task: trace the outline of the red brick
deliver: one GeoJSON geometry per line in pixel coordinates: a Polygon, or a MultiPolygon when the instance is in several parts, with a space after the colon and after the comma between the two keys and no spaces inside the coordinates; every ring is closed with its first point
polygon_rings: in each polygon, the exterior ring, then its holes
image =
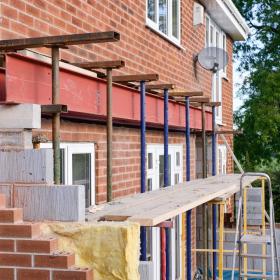
{"type": "Polygon", "coordinates": [[[5,266],[24,267],[28,267],[32,266],[32,256],[30,255],[25,254],[7,253],[0,253],[0,266],[5,266]]]}
{"type": "Polygon", "coordinates": [[[37,237],[40,233],[40,224],[36,223],[24,223],[20,224],[0,224],[0,237],[5,237],[12,238],[10,237],[25,238],[32,238],[37,237]]]}
{"type": "Polygon", "coordinates": [[[59,268],[69,268],[75,264],[75,255],[71,253],[57,252],[59,253],[54,253],[50,255],[35,255],[34,258],[34,263],[35,267],[40,267],[59,268]]]}
{"type": "Polygon", "coordinates": [[[16,248],[17,252],[34,253],[51,253],[58,249],[58,240],[54,238],[49,238],[51,239],[44,239],[46,240],[41,239],[33,240],[17,240],[16,243],[16,248]]]}
{"type": "Polygon", "coordinates": [[[14,240],[4,239],[0,239],[0,251],[3,252],[14,252],[15,248],[14,240]]]}
{"type": "Polygon", "coordinates": [[[53,271],[53,280],[93,280],[93,271],[90,269],[77,269],[79,268],[71,270],[65,271],[53,271]]]}
{"type": "Polygon", "coordinates": [[[14,280],[14,269],[12,268],[0,268],[0,279],[3,280],[1,279],[6,280],[14,280]]]}
{"type": "Polygon", "coordinates": [[[11,223],[22,222],[23,218],[23,212],[21,208],[8,208],[4,209],[0,209],[0,223],[11,223]]]}
{"type": "Polygon", "coordinates": [[[0,209],[3,208],[7,207],[6,206],[6,196],[4,194],[0,194],[0,209]]]}
{"type": "Polygon", "coordinates": [[[17,280],[49,280],[50,278],[50,272],[49,270],[31,269],[18,269],[17,272],[17,280]]]}

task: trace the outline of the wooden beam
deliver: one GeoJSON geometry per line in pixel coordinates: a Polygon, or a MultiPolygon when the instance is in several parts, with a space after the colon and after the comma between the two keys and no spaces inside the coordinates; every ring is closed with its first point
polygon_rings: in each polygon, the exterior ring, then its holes
{"type": "Polygon", "coordinates": [[[208,97],[191,97],[190,100],[191,104],[192,102],[203,103],[208,103],[210,102],[210,98],[208,97]]]}
{"type": "Polygon", "coordinates": [[[41,105],[41,113],[51,114],[58,113],[67,113],[68,111],[67,105],[61,104],[49,104],[47,105],[41,105]]]}
{"type": "Polygon", "coordinates": [[[221,102],[211,102],[204,104],[207,106],[213,107],[217,107],[221,106],[221,102]]]}
{"type": "Polygon", "coordinates": [[[170,89],[174,89],[175,87],[175,85],[173,84],[149,84],[151,85],[146,85],[146,90],[159,90],[170,89]]]}
{"type": "Polygon", "coordinates": [[[160,80],[159,79],[159,75],[157,74],[136,74],[134,75],[129,75],[113,76],[113,82],[125,83],[134,82],[139,82],[143,81],[147,82],[160,80]]]}
{"type": "Polygon", "coordinates": [[[170,91],[169,94],[170,96],[177,97],[186,97],[199,96],[203,96],[203,92],[201,91],[170,91]]]}
{"type": "Polygon", "coordinates": [[[107,68],[116,69],[121,68],[125,66],[125,61],[121,60],[117,60],[113,61],[95,61],[91,62],[75,63],[70,63],[73,65],[82,68],[91,70],[92,69],[109,69],[107,68]]]}
{"type": "Polygon", "coordinates": [[[216,134],[226,134],[239,135],[243,133],[242,131],[230,130],[227,130],[223,131],[216,131],[216,134]]]}
{"type": "Polygon", "coordinates": [[[116,32],[112,31],[106,32],[87,33],[67,35],[49,36],[44,37],[24,38],[20,39],[0,40],[0,51],[13,51],[20,50],[28,48],[49,47],[56,47],[72,45],[86,44],[95,43],[114,42],[120,40],[120,34],[116,32]]]}

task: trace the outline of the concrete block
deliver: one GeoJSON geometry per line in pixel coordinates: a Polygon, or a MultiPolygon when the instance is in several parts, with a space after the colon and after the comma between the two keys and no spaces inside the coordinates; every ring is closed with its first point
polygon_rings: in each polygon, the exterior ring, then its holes
{"type": "Polygon", "coordinates": [[[36,104],[21,104],[17,105],[0,105],[0,129],[19,129],[23,128],[30,129],[36,129],[41,128],[41,106],[36,104]]]}
{"type": "Polygon", "coordinates": [[[0,149],[3,150],[16,150],[31,149],[33,148],[32,143],[32,130],[28,129],[0,129],[0,149]]]}
{"type": "Polygon", "coordinates": [[[141,261],[139,265],[140,280],[151,280],[156,279],[156,276],[154,274],[153,266],[154,268],[153,262],[147,261],[141,261]]]}
{"type": "Polygon", "coordinates": [[[85,221],[85,190],[84,186],[76,185],[42,186],[44,185],[14,185],[14,207],[19,208],[23,208],[24,220],[31,221],[46,221],[44,220],[53,221],[85,221]]]}
{"type": "Polygon", "coordinates": [[[53,184],[53,153],[51,149],[43,149],[35,150],[29,149],[31,150],[15,151],[0,151],[0,170],[3,170],[0,173],[0,182],[7,183],[40,183],[53,184]]]}
{"type": "Polygon", "coordinates": [[[0,184],[0,193],[5,195],[6,197],[6,207],[13,207],[13,185],[11,184],[0,184]]]}

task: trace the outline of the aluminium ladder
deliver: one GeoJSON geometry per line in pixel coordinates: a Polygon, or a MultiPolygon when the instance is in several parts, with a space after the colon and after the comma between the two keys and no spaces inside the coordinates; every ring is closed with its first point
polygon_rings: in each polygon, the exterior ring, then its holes
{"type": "Polygon", "coordinates": [[[238,262],[239,270],[239,275],[238,279],[274,279],[272,280],[280,279],[279,268],[279,261],[278,257],[276,235],[274,210],[271,183],[270,177],[264,173],[243,173],[240,180],[240,194],[238,206],[238,212],[236,228],[234,251],[232,276],[231,279],[234,280],[236,257],[238,251],[239,264],[238,262]],[[269,235],[266,234],[265,223],[265,217],[262,227],[261,234],[251,233],[247,230],[247,201],[246,190],[243,185],[243,178],[250,176],[259,176],[263,181],[262,189],[263,188],[262,194],[263,208],[262,210],[265,214],[264,191],[264,187],[265,185],[264,180],[266,180],[268,184],[269,196],[269,235]],[[257,259],[263,259],[263,267],[262,274],[249,273],[248,271],[247,264],[248,258],[257,259]],[[261,247],[262,251],[262,255],[256,254],[248,254],[248,245],[261,247]],[[272,274],[266,274],[266,261],[271,260],[272,274]],[[267,256],[267,248],[268,244],[270,247],[271,254],[267,256]],[[242,271],[242,264],[244,264],[244,268],[242,271]]]}

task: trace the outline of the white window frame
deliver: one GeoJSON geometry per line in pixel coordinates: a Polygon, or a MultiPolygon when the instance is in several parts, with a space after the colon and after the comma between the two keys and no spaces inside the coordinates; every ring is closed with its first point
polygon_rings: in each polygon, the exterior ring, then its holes
{"type": "Polygon", "coordinates": [[[227,172],[227,149],[226,145],[222,144],[219,144],[217,148],[217,168],[218,174],[226,174],[227,172]],[[221,173],[220,171],[221,169],[221,173]]]}
{"type": "MultiPolygon", "coordinates": [[[[207,13],[206,16],[206,22],[209,21],[209,29],[207,32],[207,24],[205,23],[206,28],[205,29],[205,47],[217,47],[222,48],[226,51],[227,38],[225,33],[214,21],[207,13]],[[213,30],[213,40],[211,43],[211,27],[213,30]],[[225,46],[223,46],[223,38],[225,38],[225,46]],[[218,41],[217,38],[217,32],[218,34],[218,41]],[[208,34],[208,39],[207,37],[208,34]]],[[[225,68],[212,75],[212,100],[215,102],[221,102],[221,106],[217,107],[216,110],[216,120],[217,124],[222,124],[222,115],[223,109],[222,111],[223,96],[222,79],[227,77],[226,76],[227,68],[226,66],[225,68]],[[218,94],[217,92],[218,89],[218,94]]]]}
{"type": "MultiPolygon", "coordinates": [[[[75,154],[91,154],[91,205],[95,205],[96,200],[95,181],[95,145],[92,143],[67,143],[65,142],[60,144],[60,148],[65,150],[65,155],[64,160],[65,158],[64,167],[65,181],[65,185],[71,185],[73,184],[72,177],[72,155],[75,154]]],[[[41,143],[40,146],[42,148],[52,148],[52,143],[41,143]]]]}
{"type": "MultiPolygon", "coordinates": [[[[179,243],[176,244],[176,237],[175,228],[171,229],[171,253],[172,257],[171,266],[171,280],[181,280],[182,277],[176,278],[176,270],[180,270],[180,275],[182,275],[182,223],[182,215],[179,215],[179,243]],[[180,255],[180,263],[175,263],[176,245],[179,249],[180,255]]],[[[148,154],[152,153],[153,158],[152,159],[153,168],[148,170],[148,159],[147,162],[147,181],[152,178],[152,190],[156,190],[159,189],[159,156],[164,154],[164,148],[163,144],[147,144],[147,160],[148,158],[148,154]]],[[[183,145],[172,145],[172,144],[168,146],[169,153],[171,156],[171,185],[173,186],[175,183],[175,174],[179,174],[179,182],[183,182],[183,145]],[[180,154],[180,164],[178,167],[176,164],[176,154],[178,151],[180,154]]],[[[155,280],[160,280],[160,266],[161,262],[160,245],[160,229],[155,227],[151,231],[152,240],[151,245],[153,268],[154,273],[153,278],[155,280]]]]}
{"type": "Polygon", "coordinates": [[[174,37],[172,31],[172,0],[167,0],[168,10],[167,15],[168,13],[167,24],[167,34],[163,33],[159,28],[159,0],[155,0],[156,12],[155,10],[156,16],[156,20],[155,22],[148,17],[148,0],[146,0],[146,25],[152,29],[157,33],[169,41],[180,47],[181,39],[181,0],[177,0],[178,2],[178,38],[174,37]]]}

